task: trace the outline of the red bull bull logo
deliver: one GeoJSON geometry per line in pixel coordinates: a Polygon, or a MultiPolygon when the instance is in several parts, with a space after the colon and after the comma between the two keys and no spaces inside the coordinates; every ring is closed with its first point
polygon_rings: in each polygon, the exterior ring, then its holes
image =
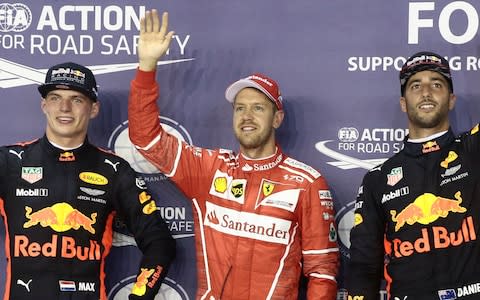
{"type": "Polygon", "coordinates": [[[60,153],[59,157],[59,161],[67,162],[68,161],[75,161],[75,157],[73,152],[69,151],[65,151],[67,152],[60,153]]]}
{"type": "Polygon", "coordinates": [[[133,286],[132,289],[132,294],[139,296],[143,296],[146,292],[146,288],[148,281],[149,277],[153,274],[155,270],[153,269],[141,268],[141,273],[137,276],[137,280],[133,286]]]}
{"type": "Polygon", "coordinates": [[[26,211],[25,215],[27,219],[23,226],[25,229],[39,224],[43,227],[51,227],[54,231],[63,232],[72,229],[77,230],[81,228],[93,234],[96,232],[92,225],[96,223],[96,219],[97,213],[92,213],[89,218],[81,212],[73,208],[69,203],[61,202],[63,203],[58,203],[52,206],[41,209],[35,212],[32,212],[32,208],[28,206],[24,207],[26,211]]]}
{"type": "Polygon", "coordinates": [[[454,196],[456,200],[449,199],[437,196],[430,193],[426,193],[417,197],[413,203],[411,203],[398,214],[395,210],[391,210],[392,221],[396,223],[395,228],[396,232],[406,224],[411,225],[418,223],[426,225],[435,221],[440,217],[445,218],[450,212],[457,213],[462,213],[466,211],[466,209],[460,205],[462,201],[461,194],[459,190],[454,196]]]}
{"type": "Polygon", "coordinates": [[[436,141],[428,141],[422,145],[422,153],[428,153],[440,150],[440,146],[438,145],[436,141]]]}
{"type": "MultiPolygon", "coordinates": [[[[101,251],[100,246],[97,241],[90,240],[88,245],[81,246],[77,244],[76,239],[72,237],[53,234],[51,240],[47,242],[32,241],[27,235],[16,235],[14,239],[14,257],[34,257],[38,256],[53,257],[59,256],[65,258],[82,260],[100,260],[101,256],[101,251]]],[[[97,213],[93,213],[88,217],[78,210],[73,208],[70,204],[64,202],[57,203],[50,207],[46,207],[34,212],[30,206],[25,207],[25,216],[27,220],[22,227],[29,228],[33,226],[39,225],[43,227],[49,227],[57,232],[64,232],[72,229],[77,231],[81,228],[93,234],[96,232],[93,226],[96,222],[97,213]]]]}

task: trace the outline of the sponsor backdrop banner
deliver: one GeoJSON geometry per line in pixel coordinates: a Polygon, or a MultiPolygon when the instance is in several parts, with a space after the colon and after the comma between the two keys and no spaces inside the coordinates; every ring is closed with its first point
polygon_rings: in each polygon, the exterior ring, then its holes
{"type": "MultiPolygon", "coordinates": [[[[165,0],[159,1],[77,1],[0,1],[0,98],[2,102],[0,144],[30,140],[43,134],[45,125],[37,85],[42,82],[48,66],[71,60],[90,67],[96,75],[100,92],[101,114],[92,124],[89,138],[93,143],[116,152],[127,159],[149,185],[162,207],[161,211],[178,243],[178,256],[157,299],[193,299],[196,285],[192,214],[190,204],[171,183],[133,150],[128,138],[127,101],[130,81],[135,73],[139,20],[145,10],[153,8],[170,13],[170,26],[175,34],[168,53],[158,67],[157,77],[161,87],[161,122],[166,129],[189,143],[205,147],[238,149],[231,128],[231,106],[224,98],[224,90],[231,82],[255,72],[264,72],[279,82],[286,104],[286,120],[278,132],[279,142],[286,152],[320,170],[327,179],[334,194],[342,262],[339,284],[342,288],[349,245],[349,232],[353,222],[354,201],[362,178],[366,171],[401,149],[406,132],[406,116],[400,111],[398,102],[400,94],[398,71],[408,55],[421,50],[433,50],[447,57],[453,70],[454,90],[458,97],[457,106],[452,113],[452,127],[457,132],[468,129],[478,118],[480,52],[479,25],[480,2],[476,1],[311,1],[307,0],[291,1],[266,0],[220,1],[165,0]]],[[[116,224],[114,247],[108,262],[108,293],[110,299],[125,299],[134,280],[139,254],[134,241],[119,219],[116,224]]],[[[379,292],[379,299],[385,299],[385,292],[379,292]]],[[[0,272],[0,280],[4,280],[4,272],[0,272]]],[[[344,299],[341,289],[338,299],[344,299]]]]}

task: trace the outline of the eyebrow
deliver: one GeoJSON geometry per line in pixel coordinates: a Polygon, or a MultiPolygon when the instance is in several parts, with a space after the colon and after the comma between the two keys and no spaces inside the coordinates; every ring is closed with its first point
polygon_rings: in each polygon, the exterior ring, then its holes
{"type": "MultiPolygon", "coordinates": [[[[444,83],[448,83],[446,79],[441,75],[440,74],[437,76],[430,76],[429,79],[431,81],[440,81],[444,83]]],[[[409,86],[414,83],[423,81],[419,78],[415,79],[413,79],[408,83],[408,87],[409,86]]]]}
{"type": "Polygon", "coordinates": [[[58,93],[51,91],[53,92],[49,92],[46,96],[46,97],[51,96],[56,96],[68,98],[78,98],[76,97],[85,98],[89,98],[84,95],[80,93],[78,94],[69,95],[65,96],[58,93]]]}

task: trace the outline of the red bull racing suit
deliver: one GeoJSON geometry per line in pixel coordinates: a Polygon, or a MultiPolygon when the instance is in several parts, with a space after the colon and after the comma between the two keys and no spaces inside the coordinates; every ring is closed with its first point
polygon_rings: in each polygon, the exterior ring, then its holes
{"type": "Polygon", "coordinates": [[[104,265],[112,243],[112,221],[115,213],[123,220],[135,236],[138,247],[144,254],[136,282],[133,286],[131,299],[153,299],[175,253],[175,244],[164,222],[158,212],[154,201],[147,192],[143,181],[138,179],[126,161],[115,155],[95,147],[86,141],[77,149],[66,151],[56,148],[44,137],[33,142],[0,148],[0,211],[4,220],[6,231],[5,241],[7,261],[6,282],[4,299],[39,299],[106,300],[104,265]]]}
{"type": "Polygon", "coordinates": [[[155,73],[139,71],[131,86],[129,109],[129,126],[130,138],[144,156],[174,181],[186,196],[192,199],[194,212],[195,234],[197,249],[198,299],[242,299],[275,299],[282,300],[297,299],[301,270],[309,279],[307,293],[309,299],[335,299],[338,251],[332,198],[326,182],[316,170],[287,156],[278,147],[275,154],[265,159],[251,160],[227,150],[212,150],[191,146],[166,133],[159,124],[157,107],[158,87],[155,81],[155,73]]]}
{"type": "Polygon", "coordinates": [[[365,175],[356,203],[354,227],[351,232],[350,262],[347,274],[347,288],[351,299],[379,299],[380,279],[384,276],[391,299],[449,300],[454,299],[480,299],[480,162],[480,137],[477,124],[471,131],[456,138],[450,130],[423,143],[413,143],[405,140],[404,149],[378,167],[371,170],[365,175]]]}

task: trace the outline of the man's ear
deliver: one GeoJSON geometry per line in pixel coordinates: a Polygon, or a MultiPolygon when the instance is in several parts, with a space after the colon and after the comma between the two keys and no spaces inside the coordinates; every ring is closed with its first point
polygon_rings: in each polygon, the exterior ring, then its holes
{"type": "Polygon", "coordinates": [[[399,100],[401,109],[403,112],[407,112],[406,103],[406,99],[402,96],[401,98],[400,96],[400,102],[399,100]]]}
{"type": "Polygon", "coordinates": [[[90,114],[90,119],[94,119],[99,114],[100,108],[100,103],[98,100],[92,104],[92,108],[90,114]]]}
{"type": "Polygon", "coordinates": [[[449,102],[449,110],[453,110],[453,107],[454,109],[456,103],[456,99],[457,99],[455,94],[451,93],[450,95],[449,102]]]}
{"type": "Polygon", "coordinates": [[[273,122],[272,126],[276,129],[278,129],[282,123],[284,118],[284,111],[282,110],[277,110],[274,114],[273,122]]]}

